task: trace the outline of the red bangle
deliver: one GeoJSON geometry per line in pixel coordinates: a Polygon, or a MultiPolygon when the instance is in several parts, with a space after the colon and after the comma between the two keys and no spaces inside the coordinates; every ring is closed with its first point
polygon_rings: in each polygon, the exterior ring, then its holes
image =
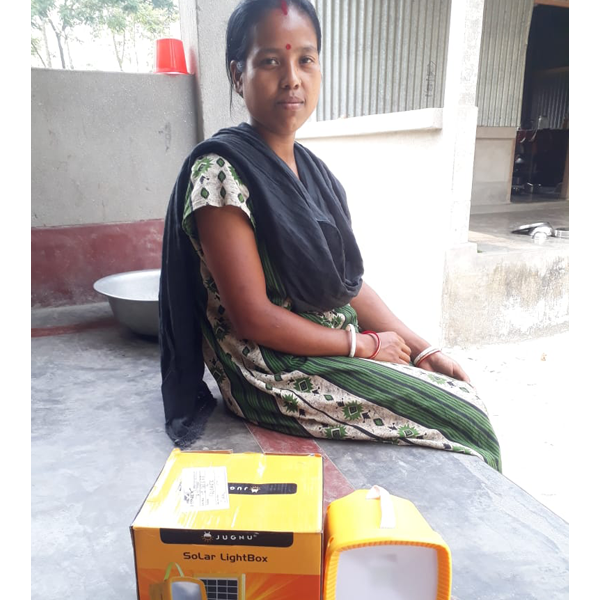
{"type": "Polygon", "coordinates": [[[360,333],[367,335],[369,335],[375,338],[376,342],[376,349],[374,353],[370,356],[369,355],[368,359],[375,359],[375,358],[378,354],[381,348],[381,341],[379,336],[376,332],[372,331],[368,330],[370,331],[363,331],[360,333]]]}

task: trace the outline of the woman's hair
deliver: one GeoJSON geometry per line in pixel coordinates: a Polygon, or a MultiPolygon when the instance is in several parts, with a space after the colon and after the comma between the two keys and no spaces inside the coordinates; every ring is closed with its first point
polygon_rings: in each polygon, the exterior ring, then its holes
{"type": "MultiPolygon", "coordinates": [[[[237,71],[240,75],[244,71],[249,50],[253,40],[254,28],[261,20],[266,12],[273,9],[282,8],[282,0],[242,0],[230,16],[227,27],[226,40],[226,70],[230,85],[230,108],[232,104],[234,83],[230,68],[231,61],[235,61],[237,71]]],[[[321,49],[321,29],[319,20],[315,9],[309,0],[287,0],[286,5],[295,7],[309,17],[313,24],[317,38],[317,47],[319,54],[321,49]]]]}

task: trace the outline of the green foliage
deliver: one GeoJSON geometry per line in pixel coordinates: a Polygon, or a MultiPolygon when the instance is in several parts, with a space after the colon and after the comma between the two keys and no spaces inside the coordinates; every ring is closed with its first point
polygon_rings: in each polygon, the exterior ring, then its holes
{"type": "MultiPolygon", "coordinates": [[[[125,47],[128,41],[135,43],[135,37],[140,36],[150,39],[156,39],[168,32],[170,26],[178,17],[174,0],[31,0],[31,29],[41,31],[47,24],[52,28],[58,44],[63,68],[66,68],[63,46],[67,44],[75,27],[87,26],[97,37],[108,31],[112,34],[118,61],[121,68],[125,47]],[[121,36],[118,41],[116,36],[121,36]]],[[[40,55],[39,40],[32,34],[32,54],[40,55]]]]}
{"type": "Polygon", "coordinates": [[[175,5],[172,0],[75,0],[78,4],[86,6],[87,25],[97,32],[107,29],[116,34],[122,34],[134,26],[139,27],[146,35],[154,37],[161,35],[167,30],[169,25],[177,18],[175,5]]]}
{"type": "Polygon", "coordinates": [[[41,46],[41,42],[39,38],[33,35],[31,37],[31,56],[37,56],[40,60],[43,66],[46,67],[45,62],[41,54],[42,50],[41,46]]]}
{"type": "Polygon", "coordinates": [[[56,0],[31,0],[31,24],[33,28],[40,29],[44,19],[47,19],[52,10],[54,9],[56,0]]]}
{"type": "Polygon", "coordinates": [[[145,2],[141,4],[140,8],[136,16],[137,22],[144,34],[152,38],[157,38],[165,33],[171,24],[178,18],[171,1],[169,0],[169,6],[160,7],[152,3],[145,2]]]}

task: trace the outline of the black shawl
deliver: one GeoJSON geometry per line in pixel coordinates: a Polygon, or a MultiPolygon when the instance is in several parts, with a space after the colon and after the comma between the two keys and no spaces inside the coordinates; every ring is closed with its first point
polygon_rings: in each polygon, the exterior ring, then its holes
{"type": "Polygon", "coordinates": [[[197,145],[185,161],[174,187],[165,220],[159,300],[162,391],[168,433],[176,443],[195,434],[204,407],[211,403],[212,397],[202,379],[204,368],[200,323],[202,299],[207,295],[200,279],[199,259],[181,226],[192,165],[203,155],[215,152],[230,162],[248,188],[258,236],[265,240],[266,246],[296,312],[328,310],[345,305],[359,293],[364,265],[353,233],[344,189],[322,161],[297,142],[294,149],[300,180],[249,124],[243,123],[237,127],[220,130],[211,138],[197,145]]]}

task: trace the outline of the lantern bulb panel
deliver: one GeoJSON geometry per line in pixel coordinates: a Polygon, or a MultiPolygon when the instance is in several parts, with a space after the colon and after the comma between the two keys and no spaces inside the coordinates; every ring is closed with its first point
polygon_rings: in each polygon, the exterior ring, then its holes
{"type": "Polygon", "coordinates": [[[336,582],[336,600],[354,600],[358,598],[377,598],[377,600],[436,600],[438,592],[438,562],[437,551],[433,548],[409,545],[390,544],[390,545],[367,546],[340,551],[336,582]]]}
{"type": "Polygon", "coordinates": [[[173,581],[171,584],[171,596],[172,600],[203,600],[203,596],[200,584],[196,584],[192,582],[184,581],[173,581]]]}

